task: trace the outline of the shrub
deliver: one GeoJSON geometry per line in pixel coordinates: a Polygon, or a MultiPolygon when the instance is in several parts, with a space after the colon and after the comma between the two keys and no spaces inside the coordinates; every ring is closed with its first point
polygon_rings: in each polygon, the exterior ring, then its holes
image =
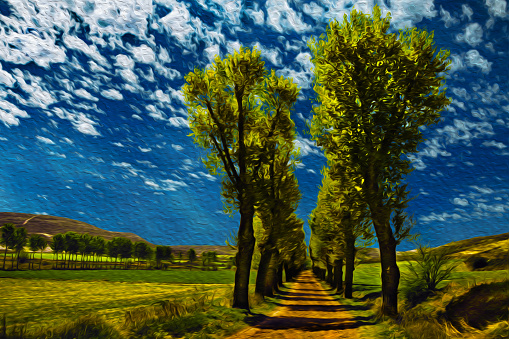
{"type": "Polygon", "coordinates": [[[409,261],[407,266],[409,273],[402,276],[406,286],[403,289],[404,294],[411,307],[412,307],[424,301],[436,291],[439,283],[449,278],[451,273],[457,264],[448,265],[449,255],[447,251],[437,249],[433,250],[420,244],[415,258],[417,263],[413,264],[409,261]]]}

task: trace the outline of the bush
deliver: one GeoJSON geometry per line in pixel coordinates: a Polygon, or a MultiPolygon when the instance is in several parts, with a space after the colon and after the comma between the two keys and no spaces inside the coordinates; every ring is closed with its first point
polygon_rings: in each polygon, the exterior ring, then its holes
{"type": "Polygon", "coordinates": [[[403,290],[405,296],[411,308],[424,301],[430,296],[434,294],[437,289],[439,283],[449,278],[451,273],[458,264],[448,265],[449,257],[448,253],[444,250],[433,250],[420,244],[416,256],[416,264],[413,264],[409,261],[407,266],[409,273],[402,276],[405,283],[403,290]]]}
{"type": "Polygon", "coordinates": [[[453,298],[450,303],[446,306],[446,316],[454,326],[461,328],[461,321],[463,320],[470,326],[480,329],[484,327],[490,322],[505,320],[509,318],[509,311],[508,307],[509,303],[509,280],[502,282],[478,285],[472,288],[466,293],[457,298],[453,298]]]}

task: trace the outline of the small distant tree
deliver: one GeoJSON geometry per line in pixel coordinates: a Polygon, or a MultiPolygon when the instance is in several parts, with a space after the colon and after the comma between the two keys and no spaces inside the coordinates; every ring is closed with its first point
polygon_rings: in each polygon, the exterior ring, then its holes
{"type": "Polygon", "coordinates": [[[134,252],[133,250],[134,257],[138,259],[138,263],[137,268],[138,269],[140,265],[140,259],[145,259],[143,260],[149,259],[152,253],[152,250],[148,244],[142,241],[139,241],[134,243],[134,252]]]}
{"type": "MultiPolygon", "coordinates": [[[[29,240],[29,244],[30,250],[35,252],[39,250],[42,251],[39,253],[41,253],[39,265],[39,269],[41,269],[42,259],[42,253],[44,249],[45,249],[47,245],[47,241],[42,236],[38,234],[35,234],[30,236],[29,240]]],[[[33,265],[32,263],[32,267],[33,269],[33,265]]]]}
{"type": "Polygon", "coordinates": [[[114,237],[114,238],[107,242],[106,247],[108,256],[115,259],[114,269],[116,269],[116,265],[120,251],[120,242],[119,237],[114,237]]]}
{"type": "Polygon", "coordinates": [[[193,263],[196,259],[197,257],[196,252],[193,248],[189,249],[187,253],[189,261],[189,262],[193,263]]]}
{"type": "Polygon", "coordinates": [[[170,246],[165,246],[159,245],[157,246],[156,247],[156,251],[155,253],[157,266],[159,267],[161,262],[161,260],[171,260],[172,256],[172,250],[170,246]]]}
{"type": "Polygon", "coordinates": [[[55,256],[56,254],[56,266],[58,269],[58,254],[64,251],[65,249],[65,240],[63,234],[57,234],[53,236],[53,241],[50,245],[50,246],[55,256]]]}
{"type": "Polygon", "coordinates": [[[68,257],[67,262],[68,260],[67,267],[70,268],[71,266],[72,256],[77,254],[79,250],[79,234],[75,232],[67,232],[63,235],[65,240],[65,250],[66,254],[68,257]]]}
{"type": "Polygon", "coordinates": [[[119,243],[119,252],[121,259],[124,259],[124,268],[127,268],[127,259],[131,258],[132,257],[133,249],[133,244],[131,240],[127,238],[120,238],[119,243]]]}
{"type": "Polygon", "coordinates": [[[81,255],[81,267],[83,270],[84,264],[84,262],[88,256],[92,253],[93,248],[92,241],[92,236],[91,236],[87,233],[83,234],[81,234],[79,238],[79,252],[81,255]]]}
{"type": "Polygon", "coordinates": [[[14,235],[13,249],[15,250],[17,260],[16,261],[16,269],[20,268],[19,267],[19,260],[20,254],[24,249],[24,247],[27,243],[27,231],[24,227],[16,228],[14,235]]]}
{"type": "MultiPolygon", "coordinates": [[[[98,257],[99,258],[102,263],[102,257],[106,252],[106,240],[103,238],[99,236],[94,236],[91,242],[92,246],[92,250],[96,257],[96,262],[98,257]]],[[[101,267],[102,269],[102,264],[101,267]]]]}
{"type": "Polygon", "coordinates": [[[0,244],[5,247],[4,257],[3,264],[3,270],[5,270],[5,263],[8,249],[11,248],[14,244],[14,233],[16,229],[15,225],[11,223],[5,223],[1,228],[1,235],[0,244]]]}

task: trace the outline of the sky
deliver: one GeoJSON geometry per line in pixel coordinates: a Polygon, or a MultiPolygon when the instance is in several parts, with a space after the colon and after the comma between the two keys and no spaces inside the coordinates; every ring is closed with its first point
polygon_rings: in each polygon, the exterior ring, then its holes
{"type": "MultiPolygon", "coordinates": [[[[324,33],[330,20],[340,20],[354,9],[370,14],[377,3],[383,16],[391,12],[391,33],[414,27],[434,32],[435,48],[450,50],[451,69],[446,76],[446,94],[453,102],[442,114],[442,121],[422,131],[426,140],[411,158],[414,169],[406,179],[415,197],[407,210],[416,220],[415,231],[421,234],[421,241],[433,246],[472,237],[509,232],[509,110],[508,77],[509,52],[508,31],[509,16],[506,0],[445,1],[421,0],[350,1],[336,0],[188,0],[54,0],[50,1],[0,0],[0,211],[54,215],[83,221],[110,231],[133,232],[153,243],[167,245],[224,245],[226,237],[238,228],[239,217],[224,215],[220,193],[220,179],[209,174],[200,159],[207,154],[192,143],[181,88],[189,71],[209,66],[216,55],[224,57],[241,46],[258,48],[267,68],[293,79],[302,90],[292,115],[297,131],[295,146],[301,149],[301,162],[296,171],[302,198],[296,214],[305,221],[305,231],[309,240],[308,216],[315,206],[323,167],[326,163],[323,153],[310,138],[306,124],[312,117],[313,98],[311,53],[306,42],[324,33]]],[[[403,242],[398,250],[413,249],[413,244],[403,242]]]]}

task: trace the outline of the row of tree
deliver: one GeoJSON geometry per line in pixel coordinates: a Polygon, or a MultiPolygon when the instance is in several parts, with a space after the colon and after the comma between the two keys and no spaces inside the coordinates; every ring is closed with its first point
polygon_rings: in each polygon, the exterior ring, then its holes
{"type": "MultiPolygon", "coordinates": [[[[155,259],[157,267],[161,266],[161,260],[172,260],[172,250],[170,246],[157,245],[154,250],[146,243],[142,241],[132,242],[129,238],[115,237],[108,241],[99,236],[92,236],[86,233],[67,232],[54,235],[49,245],[56,259],[56,268],[77,269],[79,264],[79,269],[83,269],[95,267],[101,267],[105,264],[103,260],[104,255],[115,259],[114,267],[116,268],[118,259],[125,268],[130,258],[138,259],[137,270],[140,266],[140,261],[155,259]],[[78,254],[80,258],[78,263],[78,254]]],[[[17,227],[10,222],[1,226],[1,245],[5,247],[3,266],[4,271],[8,248],[13,250],[16,258],[16,269],[19,269],[20,254],[27,245],[32,252],[41,251],[39,269],[42,262],[42,251],[48,247],[47,241],[39,234],[28,235],[25,227],[17,227]]],[[[189,249],[188,256],[191,262],[197,258],[194,249],[189,249]]],[[[11,261],[11,270],[14,266],[14,255],[11,261]]]]}
{"type": "Polygon", "coordinates": [[[400,274],[396,259],[396,246],[404,239],[409,237],[413,222],[404,211],[410,199],[404,179],[412,170],[408,155],[417,152],[417,147],[423,139],[421,131],[424,127],[439,122],[440,112],[452,102],[440,90],[444,78],[437,75],[447,70],[449,51],[441,51],[436,56],[432,34],[414,29],[400,32],[398,40],[395,34],[387,34],[390,24],[390,15],[382,20],[379,7],[375,5],[373,18],[353,10],[348,23],[346,16],[342,25],[335,20],[328,26],[326,36],[317,41],[313,38],[309,44],[312,52],[315,78],[314,84],[318,105],[314,107],[314,115],[309,127],[313,138],[325,152],[328,165],[323,171],[323,179],[316,207],[310,217],[310,225],[312,229],[311,256],[317,273],[323,276],[349,299],[352,295],[352,288],[356,240],[368,241],[376,235],[381,255],[382,313],[391,316],[397,316],[397,298],[400,274]],[[345,263],[345,287],[341,286],[343,259],[345,263]]]}
{"type": "Polygon", "coordinates": [[[209,172],[222,178],[222,195],[226,212],[232,214],[238,211],[240,215],[240,223],[236,240],[236,266],[233,307],[249,309],[248,287],[253,255],[256,243],[261,254],[256,281],[256,295],[261,298],[272,294],[282,281],[282,272],[286,268],[286,277],[290,279],[306,260],[306,246],[304,242],[303,222],[295,214],[300,195],[294,173],[299,152],[293,148],[296,136],[295,125],[290,115],[299,94],[298,86],[290,79],[276,76],[275,70],[267,71],[259,51],[246,48],[241,49],[223,59],[217,56],[211,66],[205,69],[196,69],[188,74],[183,90],[188,110],[188,119],[194,141],[208,152],[203,161],[209,172]],[[254,222],[255,214],[260,223],[259,237],[255,239],[254,222]]]}

